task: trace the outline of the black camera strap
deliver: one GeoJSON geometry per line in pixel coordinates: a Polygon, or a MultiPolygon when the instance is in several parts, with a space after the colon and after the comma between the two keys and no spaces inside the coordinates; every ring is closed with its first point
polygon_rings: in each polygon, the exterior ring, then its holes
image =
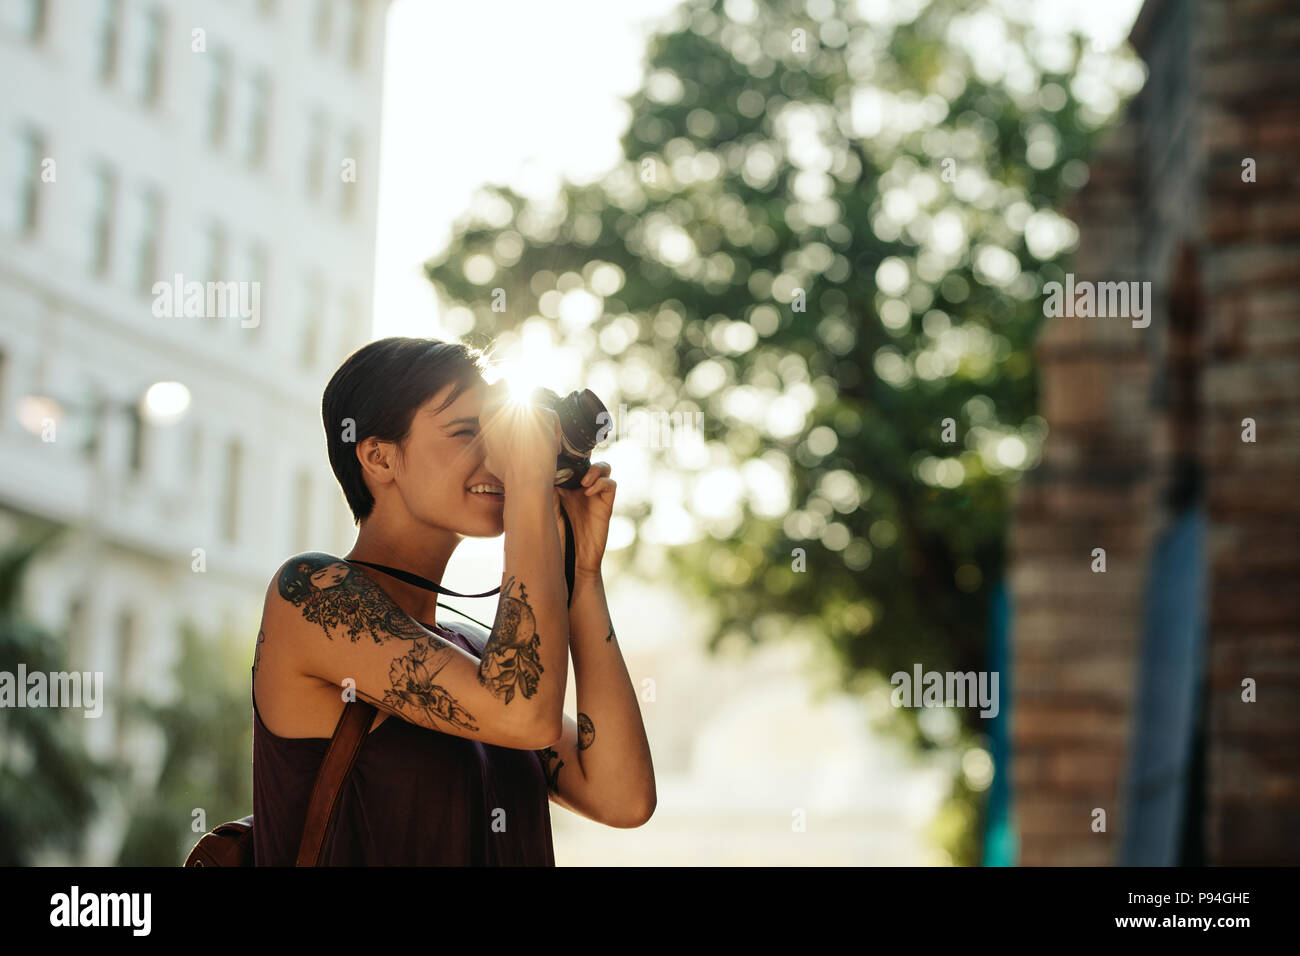
{"type": "MultiPolygon", "coordinates": [[[[413,586],[451,596],[467,598],[478,598],[487,597],[499,593],[500,586],[480,594],[462,594],[443,587],[437,583],[405,570],[358,559],[345,559],[352,563],[364,565],[380,571],[413,586]]],[[[571,606],[575,580],[575,565],[574,538],[571,522],[562,504],[560,508],[565,528],[565,572],[568,591],[568,605],[571,606]]],[[[491,627],[455,608],[437,601],[437,606],[453,611],[491,632],[491,627]]]]}

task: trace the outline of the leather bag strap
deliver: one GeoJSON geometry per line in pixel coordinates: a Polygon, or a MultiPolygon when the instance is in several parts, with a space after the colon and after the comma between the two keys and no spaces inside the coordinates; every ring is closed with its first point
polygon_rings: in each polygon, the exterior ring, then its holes
{"type": "Polygon", "coordinates": [[[336,812],[343,783],[351,770],[377,710],[375,706],[364,701],[354,700],[347,703],[343,709],[314,784],[308,808],[304,830],[297,859],[296,866],[317,866],[329,826],[336,812]]]}

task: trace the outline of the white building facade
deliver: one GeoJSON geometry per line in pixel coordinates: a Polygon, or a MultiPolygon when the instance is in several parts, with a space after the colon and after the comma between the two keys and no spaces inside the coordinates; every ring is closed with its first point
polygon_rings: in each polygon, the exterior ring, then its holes
{"type": "MultiPolygon", "coordinates": [[[[250,661],[269,575],[296,550],[349,548],[356,532],[328,463],[320,415],[321,390],[343,357],[370,338],[385,0],[5,0],[0,11],[0,367],[0,545],[35,518],[69,527],[59,547],[35,566],[28,582],[28,604],[41,624],[70,636],[69,667],[105,673],[104,717],[84,722],[92,753],[131,755],[146,782],[156,744],[118,719],[113,708],[127,694],[170,698],[178,628],[187,619],[204,631],[247,642],[250,661]],[[181,382],[193,397],[185,416],[173,424],[154,424],[135,409],[147,386],[158,381],[181,382]],[[202,282],[201,298],[169,303],[166,288],[202,282]]],[[[120,811],[96,827],[85,863],[112,863],[123,831],[120,811]]]]}

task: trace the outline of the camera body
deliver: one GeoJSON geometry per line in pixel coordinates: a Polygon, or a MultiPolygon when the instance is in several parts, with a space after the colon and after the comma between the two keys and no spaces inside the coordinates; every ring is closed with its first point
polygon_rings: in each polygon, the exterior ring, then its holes
{"type": "Polygon", "coordinates": [[[591,465],[590,455],[601,437],[607,433],[610,420],[608,410],[591,389],[571,392],[562,398],[549,388],[535,388],[527,400],[551,409],[557,414],[561,428],[561,448],[557,457],[556,473],[554,485],[572,490],[581,486],[581,480],[591,465]]]}

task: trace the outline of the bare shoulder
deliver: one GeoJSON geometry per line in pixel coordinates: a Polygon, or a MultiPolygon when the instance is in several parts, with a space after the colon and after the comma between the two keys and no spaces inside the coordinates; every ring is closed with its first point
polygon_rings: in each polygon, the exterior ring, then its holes
{"type": "Polygon", "coordinates": [[[315,551],[299,553],[290,557],[276,570],[270,586],[280,599],[296,606],[301,604],[313,588],[333,587],[344,579],[353,568],[342,557],[329,553],[315,551]]]}
{"type": "Polygon", "coordinates": [[[319,601],[314,595],[340,583],[351,567],[339,556],[322,552],[304,552],[290,557],[275,570],[268,585],[265,600],[264,615],[281,626],[303,618],[303,611],[319,601]]]}
{"type": "Polygon", "coordinates": [[[366,572],[339,556],[323,552],[304,552],[289,558],[278,570],[268,592],[266,612],[280,624],[301,632],[304,628],[332,639],[342,638],[354,643],[369,638],[378,643],[389,638],[412,640],[428,636],[428,632],[401,609],[366,572]]]}
{"type": "MultiPolygon", "coordinates": [[[[262,619],[254,660],[253,677],[255,701],[261,722],[274,735],[286,738],[328,738],[333,734],[342,706],[338,689],[333,683],[309,673],[308,666],[314,655],[331,652],[332,642],[321,638],[330,635],[331,621],[342,621],[339,611],[327,611],[318,593],[339,588],[351,567],[340,557],[315,551],[292,556],[275,571],[267,586],[262,619]]],[[[387,716],[380,713],[371,727],[378,726],[387,716]]]]}

